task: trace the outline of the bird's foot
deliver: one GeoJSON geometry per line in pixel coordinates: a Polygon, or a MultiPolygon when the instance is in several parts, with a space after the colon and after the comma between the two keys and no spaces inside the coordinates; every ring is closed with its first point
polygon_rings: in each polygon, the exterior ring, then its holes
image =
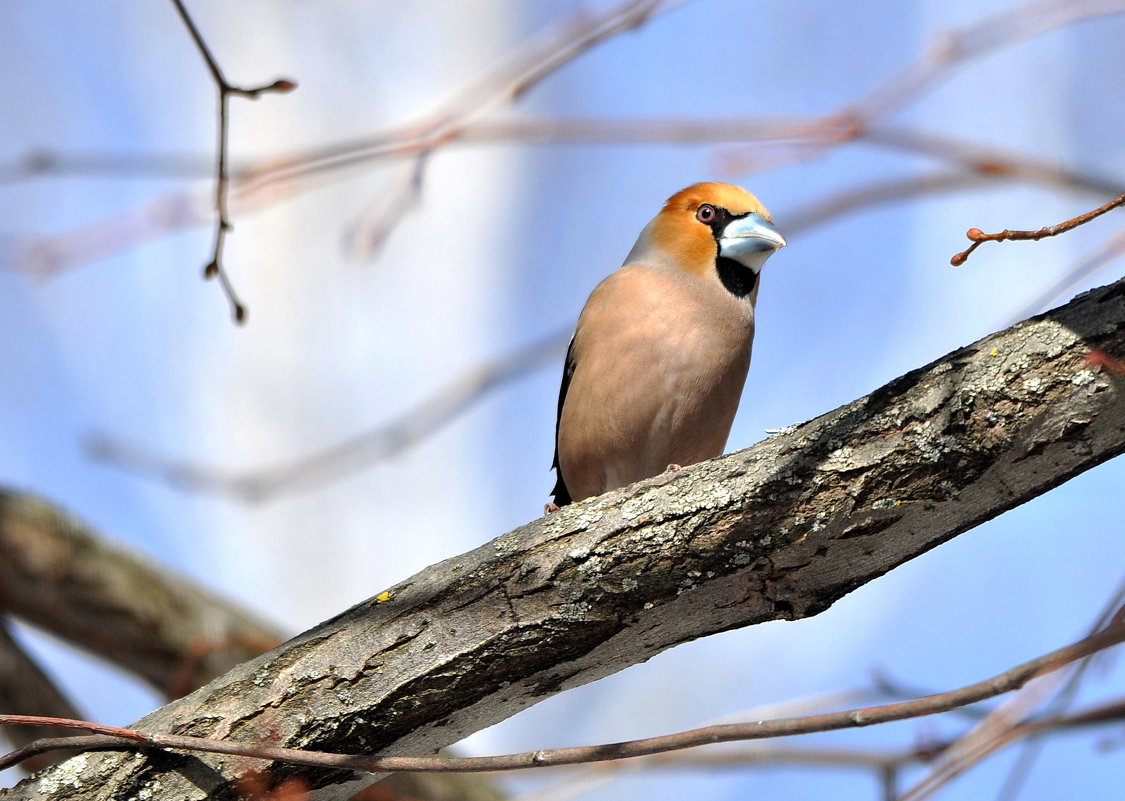
{"type": "Polygon", "coordinates": [[[677,471],[683,469],[681,465],[673,463],[667,466],[664,472],[669,473],[677,471]]]}
{"type": "Polygon", "coordinates": [[[556,503],[552,502],[547,502],[544,507],[544,514],[547,515],[552,514],[559,511],[560,507],[556,503]]]}

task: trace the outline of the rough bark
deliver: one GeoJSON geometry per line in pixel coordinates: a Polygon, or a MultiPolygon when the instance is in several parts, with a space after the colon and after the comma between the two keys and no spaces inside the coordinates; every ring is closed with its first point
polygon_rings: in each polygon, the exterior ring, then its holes
{"type": "MultiPolygon", "coordinates": [[[[864,398],[729,456],[575,505],[426,570],[340,615],[141,720],[137,727],[349,753],[420,754],[453,742],[557,692],[600,678],[690,639],[763,621],[814,615],[874,577],[1124,451],[1125,415],[1120,377],[1087,362],[1091,349],[1125,355],[1125,282],[1120,282],[954,352],[892,382],[864,398]]],[[[234,798],[229,780],[252,764],[243,759],[182,754],[105,752],[82,755],[26,781],[1,797],[15,799],[234,798]]],[[[370,778],[274,765],[277,774],[300,773],[320,788],[316,798],[341,798],[370,778]]]]}

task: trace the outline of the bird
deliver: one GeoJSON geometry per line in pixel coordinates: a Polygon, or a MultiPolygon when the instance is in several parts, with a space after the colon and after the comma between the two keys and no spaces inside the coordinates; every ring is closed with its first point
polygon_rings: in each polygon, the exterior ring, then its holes
{"type": "Polygon", "coordinates": [[[546,511],[631,484],[645,478],[722,455],[749,370],[760,271],[767,258],[787,243],[761,202],[744,188],[723,182],[700,182],[673,194],[640,234],[622,265],[596,286],[581,312],[566,355],[558,402],[553,468],[557,478],[546,511]]]}

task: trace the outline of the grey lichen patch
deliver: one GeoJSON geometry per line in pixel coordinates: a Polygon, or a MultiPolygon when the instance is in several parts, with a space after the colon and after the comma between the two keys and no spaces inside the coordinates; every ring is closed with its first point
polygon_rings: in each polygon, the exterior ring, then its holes
{"type": "Polygon", "coordinates": [[[1032,394],[1041,394],[1046,388],[1046,383],[1039,376],[1034,376],[1022,382],[1021,387],[1024,390],[1032,394]]]}
{"type": "Polygon", "coordinates": [[[1032,352],[1042,353],[1049,359],[1056,358],[1076,344],[1079,339],[1075,333],[1067,327],[1057,322],[1049,320],[1042,320],[1032,329],[1033,333],[1029,338],[1027,349],[1032,352]]]}
{"type": "Polygon", "coordinates": [[[621,504],[620,513],[622,520],[628,522],[632,522],[639,519],[644,515],[652,513],[655,505],[655,499],[650,492],[644,492],[638,497],[627,499],[621,504]]]}
{"type": "Polygon", "coordinates": [[[567,602],[575,602],[584,597],[588,589],[584,582],[580,581],[558,581],[555,585],[555,590],[558,596],[567,602]]]}
{"type": "Polygon", "coordinates": [[[1096,381],[1098,379],[1092,370],[1084,369],[1077,372],[1071,379],[1072,384],[1079,387],[1086,386],[1096,381]]]}
{"type": "Polygon", "coordinates": [[[603,519],[606,509],[606,501],[584,502],[570,505],[557,512],[544,516],[540,529],[541,534],[549,540],[585,531],[598,525],[603,519]]]}
{"type": "Polygon", "coordinates": [[[769,549],[773,543],[773,535],[768,532],[757,532],[754,540],[739,540],[728,546],[735,551],[728,560],[728,566],[735,568],[742,567],[753,562],[761,551],[769,549]]]}
{"type": "Polygon", "coordinates": [[[944,433],[942,427],[928,421],[920,423],[905,434],[905,440],[915,446],[922,457],[928,461],[937,462],[956,445],[956,440],[951,436],[944,433]]]}
{"type": "Polygon", "coordinates": [[[582,561],[588,558],[591,550],[591,546],[588,542],[578,547],[571,550],[566,554],[569,558],[575,561],[582,561]]]}
{"type": "Polygon", "coordinates": [[[139,801],[149,801],[152,799],[161,799],[164,789],[158,780],[155,780],[150,783],[140,788],[137,792],[135,798],[139,801]]]}
{"type": "Polygon", "coordinates": [[[85,772],[90,754],[86,753],[77,756],[63,763],[54,770],[43,774],[37,784],[37,790],[44,795],[51,796],[57,794],[61,795],[69,788],[78,788],[82,786],[81,775],[85,772]]]}
{"type": "Polygon", "coordinates": [[[589,618],[590,610],[590,603],[583,601],[578,602],[568,603],[561,604],[555,607],[557,617],[568,622],[584,621],[589,618]]]}
{"type": "Polygon", "coordinates": [[[599,579],[609,565],[603,557],[597,556],[592,556],[581,562],[577,567],[578,573],[588,580],[595,581],[599,579]]]}
{"type": "Polygon", "coordinates": [[[729,506],[732,500],[731,490],[726,485],[721,484],[712,486],[705,496],[701,496],[706,499],[701,508],[712,509],[720,509],[729,506]]]}

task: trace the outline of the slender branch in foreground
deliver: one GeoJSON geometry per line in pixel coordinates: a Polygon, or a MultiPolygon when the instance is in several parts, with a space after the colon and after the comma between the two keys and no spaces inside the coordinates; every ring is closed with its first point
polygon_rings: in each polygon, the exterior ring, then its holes
{"type": "Polygon", "coordinates": [[[217,89],[218,114],[214,201],[216,216],[216,225],[211,259],[204,268],[204,278],[218,279],[231,305],[233,317],[238,324],[245,323],[246,309],[235,293],[222,261],[223,248],[227,233],[232,229],[228,209],[228,143],[229,99],[233,94],[256,100],[261,94],[272,92],[279,93],[291,91],[297,84],[290,79],[277,79],[271,83],[254,87],[242,87],[231,84],[227,79],[205,40],[189,14],[182,0],[171,0],[176,10],[208,68],[217,89]]]}
{"type": "MultiPolygon", "coordinates": [[[[1033,738],[1024,742],[1020,753],[1010,768],[1007,776],[995,801],[1015,801],[1043,749],[1044,740],[1033,738]]],[[[1098,660],[1087,658],[1078,663],[1075,667],[1069,670],[1062,687],[1045,709],[1045,713],[1059,715],[1068,712],[1076,697],[1085,677],[1089,675],[1089,670],[1098,660]]],[[[1125,580],[1122,580],[1090,629],[1091,632],[1101,628],[1107,624],[1113,614],[1125,604],[1125,580]]]]}
{"type": "Polygon", "coordinates": [[[1055,236],[1067,232],[1125,204],[1125,192],[1114,199],[1099,207],[1058,224],[1032,231],[1028,230],[1006,230],[989,234],[978,228],[970,228],[965,235],[973,242],[967,249],[954,255],[949,262],[954,266],[959,266],[964,263],[972,252],[983,243],[989,241],[1037,241],[1043,238],[1055,236]]]}
{"type": "MultiPolygon", "coordinates": [[[[716,725],[672,734],[617,743],[541,750],[487,757],[369,757],[327,753],[178,735],[151,733],[82,721],[0,714],[0,725],[26,725],[70,727],[118,739],[101,745],[121,745],[123,740],[146,747],[219,753],[315,767],[351,770],[376,774],[395,771],[422,772],[486,772],[573,765],[645,756],[722,742],[754,740],[857,728],[941,713],[1019,689],[1034,678],[1056,670],[1072,662],[1125,641],[1125,625],[1119,619],[1105,629],[1075,643],[971,685],[908,701],[794,718],[716,725]]],[[[0,758],[0,770],[5,769],[38,752],[34,743],[0,758]]]]}
{"type": "MultiPolygon", "coordinates": [[[[550,788],[536,790],[535,798],[575,797],[581,793],[568,793],[567,788],[574,784],[606,784],[625,771],[677,768],[724,768],[744,769],[754,765],[773,767],[781,765],[799,765],[858,769],[893,776],[912,763],[927,763],[956,744],[957,740],[947,739],[938,741],[926,739],[911,747],[886,749],[805,745],[784,745],[764,740],[746,745],[672,751],[638,758],[628,762],[603,762],[592,764],[583,774],[572,774],[562,781],[556,791],[550,788]]],[[[1038,742],[1043,735],[1063,733],[1085,727],[1116,724],[1125,719],[1125,699],[1119,699],[1074,713],[1039,717],[1013,728],[1004,745],[1020,740],[1038,742]]]]}

